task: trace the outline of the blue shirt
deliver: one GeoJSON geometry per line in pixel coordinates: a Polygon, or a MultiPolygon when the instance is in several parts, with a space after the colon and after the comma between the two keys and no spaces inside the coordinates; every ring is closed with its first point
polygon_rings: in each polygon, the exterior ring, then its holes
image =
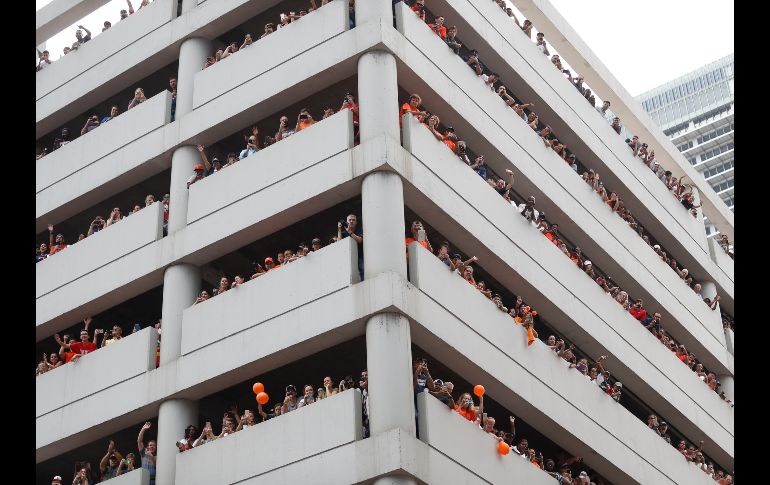
{"type": "Polygon", "coordinates": [[[150,478],[149,485],[155,485],[156,466],[153,462],[150,457],[146,455],[146,447],[141,450],[141,457],[142,467],[148,470],[150,474],[150,478]]]}
{"type": "Polygon", "coordinates": [[[243,159],[256,153],[257,153],[257,150],[253,148],[249,147],[241,151],[239,156],[239,160],[243,160],[243,159]]]}

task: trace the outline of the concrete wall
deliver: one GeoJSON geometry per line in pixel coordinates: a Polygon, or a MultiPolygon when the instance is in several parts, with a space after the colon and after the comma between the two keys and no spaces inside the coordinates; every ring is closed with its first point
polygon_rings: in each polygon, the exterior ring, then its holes
{"type": "Polygon", "coordinates": [[[150,475],[149,471],[143,468],[138,468],[131,472],[121,475],[110,480],[110,485],[149,485],[150,481],[150,475]]]}
{"type": "MultiPolygon", "coordinates": [[[[666,328],[677,338],[693,349],[703,361],[718,368],[726,368],[726,358],[721,321],[681,282],[625,223],[611,212],[580,178],[575,176],[565,163],[548,158],[556,156],[535,138],[532,150],[544,150],[541,154],[551,165],[550,175],[559,178],[555,184],[542,168],[536,174],[535,184],[539,187],[548,187],[546,194],[552,196],[545,200],[538,198],[538,206],[548,214],[551,221],[558,222],[573,242],[580,245],[591,258],[636,297],[645,297],[648,309],[661,310],[666,328]],[[573,238],[572,234],[583,235],[578,241],[573,238]]],[[[480,207],[480,200],[489,201],[483,206],[506,218],[513,218],[529,229],[511,206],[461,162],[414,119],[405,119],[403,127],[405,149],[410,151],[433,173],[474,207],[480,207]],[[482,198],[476,199],[476,192],[482,198]]],[[[554,263],[564,268],[574,265],[558,251],[554,263]]],[[[553,246],[534,229],[536,243],[540,246],[553,246]]],[[[519,128],[523,139],[532,134],[527,132],[528,128],[514,124],[511,128],[519,128]]],[[[510,154],[509,160],[515,159],[521,167],[527,159],[510,154]]],[[[582,274],[581,283],[591,281],[582,274]]],[[[517,187],[523,186],[519,179],[517,187]]]]}
{"type": "MultiPolygon", "coordinates": [[[[413,331],[413,341],[422,347],[429,340],[431,353],[470,382],[485,384],[487,394],[574,455],[584,457],[589,465],[615,483],[698,483],[684,460],[676,460],[676,450],[668,446],[641,421],[603,392],[586,378],[569,367],[539,340],[528,348],[524,329],[461,278],[451,273],[443,263],[422,248],[410,249],[410,279],[427,298],[415,306],[412,316],[428,334],[413,331]],[[442,343],[432,342],[437,337],[442,343]]],[[[718,436],[708,435],[732,451],[732,437],[713,432],[718,436]]],[[[647,397],[644,389],[632,385],[623,378],[623,384],[643,400],[647,397]]],[[[604,366],[614,375],[620,377],[613,354],[604,366]]],[[[506,416],[495,416],[503,429],[508,427],[506,416]]],[[[652,408],[673,425],[669,415],[662,409],[652,408]]],[[[693,436],[700,436],[701,431],[696,429],[693,436]]],[[[706,433],[714,430],[714,426],[708,426],[706,433]]]]}
{"type": "Polygon", "coordinates": [[[715,236],[708,239],[709,249],[709,253],[712,259],[726,275],[730,282],[734,282],[734,260],[729,257],[718,243],[715,236]]]}
{"type": "Polygon", "coordinates": [[[389,274],[367,280],[311,301],[297,301],[294,308],[250,328],[210,344],[171,363],[65,406],[36,420],[36,463],[119,431],[138,422],[157,416],[161,400],[172,398],[200,399],[340,343],[362,335],[367,317],[373,313],[387,311],[395,304],[403,309],[408,286],[406,282],[389,274]]]}
{"type": "Polygon", "coordinates": [[[734,331],[730,329],[725,329],[726,342],[727,348],[730,353],[734,355],[734,331]]]}
{"type": "MultiPolygon", "coordinates": [[[[554,245],[544,243],[542,234],[522,218],[511,214],[509,206],[479,178],[465,178],[464,182],[448,185],[435,176],[432,171],[413,159],[412,163],[396,169],[405,178],[404,191],[406,204],[465,254],[478,256],[480,265],[495,279],[515,294],[523,296],[558,332],[595,358],[603,354],[610,355],[613,373],[679,429],[697,436],[704,433],[731,450],[733,430],[732,411],[685,366],[596,284],[590,283],[585,274],[576,267],[562,262],[564,257],[554,245]],[[455,188],[463,188],[463,194],[458,194],[455,188]]],[[[452,169],[446,164],[446,173],[452,169]]]]}
{"type": "MultiPolygon", "coordinates": [[[[350,390],[259,424],[177,455],[177,467],[176,484],[232,484],[256,477],[304,458],[318,454],[358,440],[362,439],[361,410],[361,396],[359,390],[350,390]]],[[[272,390],[276,400],[280,390],[272,390]]]]}
{"type": "Polygon", "coordinates": [[[545,33],[548,43],[556,48],[563,58],[574,66],[578,66],[587,83],[603,99],[609,99],[612,103],[612,110],[619,116],[626,127],[656,148],[656,154],[661,163],[679,177],[684,174],[697,185],[703,196],[703,203],[706,215],[719,227],[721,232],[728,234],[731,240],[734,239],[734,215],[710,186],[690,165],[673,144],[622,85],[577,34],[570,24],[565,20],[548,0],[515,0],[513,2],[523,15],[533,22],[537,29],[545,33]]]}
{"type": "MultiPolygon", "coordinates": [[[[291,220],[301,220],[354,195],[360,188],[353,180],[352,155],[350,149],[298,173],[288,173],[285,178],[266,187],[255,184],[253,194],[223,208],[168,237],[163,238],[80,278],[36,300],[36,335],[39,340],[66,327],[88,315],[103,311],[161,284],[163,268],[175,262],[185,262],[201,265],[216,259],[260,238],[274,233],[289,224],[291,220]]],[[[292,139],[280,143],[292,145],[292,139]]]]}
{"type": "MultiPolygon", "coordinates": [[[[481,33],[467,32],[463,38],[467,43],[479,38],[473,45],[482,49],[482,60],[500,73],[510,89],[523,99],[536,101],[536,111],[543,116],[550,113],[548,121],[559,135],[581,159],[588,160],[601,174],[608,186],[619,190],[626,203],[641,223],[655,235],[695,275],[705,279],[719,279],[719,275],[706,278],[702,275],[717,270],[705,254],[706,239],[702,224],[693,219],[641,162],[634,159],[623,142],[590,107],[577,92],[550,63],[524,36],[520,39],[515,35],[503,37],[490,27],[466,1],[459,0],[469,10],[463,14],[479,17],[472,23],[481,33]],[[507,43],[520,40],[522,55],[507,43]],[[537,66],[536,72],[530,64],[537,66]]],[[[414,46],[426,54],[427,59],[441,67],[439,72],[446,75],[448,83],[436,83],[436,74],[425,75],[419,69],[419,61],[412,55],[405,62],[434,89],[448,88],[460,95],[440,93],[441,101],[468,98],[471,110],[463,109],[458,116],[477,120],[476,129],[483,133],[509,130],[509,124],[521,125],[526,130],[510,109],[483,85],[479,79],[430,32],[426,32],[422,23],[411,15],[406,15],[400,27],[414,46]],[[481,108],[478,117],[469,113],[481,108]],[[482,129],[478,124],[479,116],[484,120],[482,129]],[[438,54],[443,61],[437,62],[438,54]],[[500,122],[511,119],[511,123],[500,122]]],[[[460,32],[465,32],[460,15],[449,16],[452,6],[447,4],[447,22],[460,24],[460,32]]],[[[490,150],[475,143],[475,148],[488,154],[503,145],[496,143],[490,150]]],[[[533,152],[523,144],[521,157],[529,158],[533,152]]],[[[461,129],[466,123],[452,118],[449,124],[461,129]]],[[[423,94],[424,104],[431,106],[432,96],[423,94]]],[[[727,288],[726,294],[731,298],[732,288],[727,288]]],[[[537,137],[531,137],[544,150],[537,137]]],[[[518,137],[513,141],[523,143],[518,137]]],[[[494,4],[483,5],[494,8],[494,4]]]]}
{"type": "Polygon", "coordinates": [[[317,123],[285,140],[264,149],[232,166],[228,167],[215,175],[198,182],[190,187],[187,221],[190,224],[224,207],[251,195],[281,180],[290,174],[295,174],[348,149],[353,147],[353,134],[352,111],[346,110],[317,123]],[[243,181],[259,180],[257,187],[243,181]]]}
{"type": "Polygon", "coordinates": [[[36,265],[36,298],[39,299],[74,281],[134,252],[161,238],[162,234],[163,213],[162,204],[156,203],[104,229],[41,262],[36,265]]]}
{"type": "MultiPolygon", "coordinates": [[[[117,22],[107,31],[99,32],[99,28],[93,27],[93,33],[98,35],[88,42],[79,47],[75,53],[62,57],[36,75],[36,101],[40,101],[53,92],[87,71],[96,68],[113,56],[121,57],[122,52],[129,46],[172,20],[176,17],[176,0],[155,0],[154,2],[131,15],[127,19],[117,22]]],[[[120,105],[121,112],[127,107],[130,98],[120,105]]],[[[140,2],[134,7],[138,9],[140,2]]]]}
{"type": "Polygon", "coordinates": [[[511,453],[507,456],[500,455],[497,450],[498,440],[485,432],[433,397],[426,391],[417,396],[419,435],[421,440],[466,468],[474,470],[490,483],[509,483],[512,477],[516,477],[516,483],[552,485],[554,479],[545,472],[533,466],[528,460],[524,460],[511,453]]]}
{"type": "Polygon", "coordinates": [[[41,44],[71,25],[106,4],[110,0],[55,0],[36,11],[35,15],[36,23],[36,44],[41,44]]]}
{"type": "Polygon", "coordinates": [[[256,326],[296,307],[299,302],[310,302],[340,290],[359,280],[357,265],[357,243],[347,239],[310,253],[301,259],[266,274],[199,304],[190,306],[183,314],[182,355],[186,355],[225,338],[256,326]]]}
{"type": "Polygon", "coordinates": [[[165,91],[123,114],[46,156],[36,162],[36,229],[43,230],[58,208],[79,199],[136,167],[137,160],[142,160],[142,155],[158,147],[157,136],[163,126],[170,121],[171,92],[165,91]]]}
{"type": "MultiPolygon", "coordinates": [[[[310,13],[297,22],[293,22],[287,26],[262,39],[255,39],[251,46],[196,74],[195,79],[193,107],[196,108],[231,90],[247,81],[260,75],[280,64],[349,29],[348,8],[344,2],[331,2],[325,6],[310,13]]],[[[256,38],[261,34],[255,33],[256,38]]]]}
{"type": "MultiPolygon", "coordinates": [[[[345,32],[299,56],[290,59],[275,68],[220,96],[217,103],[210,103],[146,135],[128,146],[109,155],[111,172],[104,173],[100,171],[92,178],[89,171],[70,181],[76,188],[67,185],[57,189],[62,194],[46,194],[46,199],[40,198],[37,223],[37,232],[45,230],[45,223],[56,223],[82,211],[108,197],[169,168],[173,150],[180,145],[211,144],[231,135],[233,131],[253,125],[254,121],[270,116],[287,105],[287,100],[302,98],[355,74],[357,54],[382,42],[383,25],[370,23],[365,26],[345,32]],[[71,193],[83,193],[80,198],[70,200],[71,193]],[[335,53],[330,57],[323,53],[335,53]]],[[[108,166],[99,164],[92,168],[108,166]]]]}
{"type": "MultiPolygon", "coordinates": [[[[279,0],[221,0],[216,2],[210,2],[193,9],[153,30],[145,36],[138,36],[139,27],[135,24],[137,35],[129,35],[135,41],[123,47],[119,52],[105,59],[45,96],[36,103],[36,136],[40,137],[70,120],[74,116],[109,98],[178,59],[179,46],[187,37],[215,38],[238,26],[244,21],[277,4],[279,0]]],[[[164,0],[160,5],[171,5],[164,0]]],[[[177,3],[172,1],[174,10],[177,3]]]]}
{"type": "Polygon", "coordinates": [[[36,378],[36,419],[64,406],[72,404],[86,397],[131,379],[148,371],[155,369],[157,337],[157,330],[150,327],[134,334],[128,335],[116,343],[84,356],[68,364],[63,365],[36,378]]]}

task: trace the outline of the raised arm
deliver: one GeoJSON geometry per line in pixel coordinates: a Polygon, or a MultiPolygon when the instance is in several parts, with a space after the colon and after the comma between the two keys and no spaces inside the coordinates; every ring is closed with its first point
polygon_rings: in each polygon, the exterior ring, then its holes
{"type": "Polygon", "coordinates": [[[101,473],[104,474],[109,458],[109,456],[113,453],[114,449],[114,441],[110,440],[107,451],[103,458],[101,460],[99,465],[101,473]]]}
{"type": "Polygon", "coordinates": [[[138,452],[142,452],[144,448],[144,439],[143,441],[145,431],[151,427],[151,423],[146,421],[140,430],[140,431],[138,435],[137,442],[138,452]]]}
{"type": "Polygon", "coordinates": [[[91,32],[87,28],[82,25],[79,25],[78,27],[84,30],[89,37],[91,36],[91,32]]]}
{"type": "Polygon", "coordinates": [[[198,143],[197,148],[200,154],[205,167],[207,171],[211,169],[211,164],[208,159],[207,155],[206,155],[204,146],[198,143]]]}
{"type": "Polygon", "coordinates": [[[127,2],[128,7],[128,11],[129,15],[133,14],[134,12],[134,10],[130,0],[126,0],[127,2]]]}
{"type": "Polygon", "coordinates": [[[52,224],[48,224],[49,236],[49,248],[52,249],[54,248],[54,237],[53,233],[54,227],[52,224]]]}
{"type": "Polygon", "coordinates": [[[509,175],[509,180],[507,186],[506,184],[506,189],[510,190],[513,187],[514,183],[514,174],[512,170],[508,169],[506,169],[506,171],[509,175]]]}

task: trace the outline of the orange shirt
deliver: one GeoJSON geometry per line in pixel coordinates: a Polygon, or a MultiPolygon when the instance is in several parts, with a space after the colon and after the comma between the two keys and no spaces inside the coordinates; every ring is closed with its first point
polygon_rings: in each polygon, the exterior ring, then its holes
{"type": "Polygon", "coordinates": [[[467,420],[472,422],[476,420],[476,411],[472,408],[467,410],[456,405],[455,408],[456,411],[467,420]]]}
{"type": "Polygon", "coordinates": [[[312,125],[314,123],[310,120],[300,120],[298,124],[297,125],[297,129],[296,131],[298,132],[312,125]]]}
{"type": "Polygon", "coordinates": [[[444,138],[446,139],[442,140],[450,149],[453,153],[454,151],[455,153],[456,145],[452,140],[444,138]]]}
{"type": "Polygon", "coordinates": [[[427,240],[422,241],[418,241],[411,237],[407,237],[406,239],[405,237],[405,244],[407,248],[406,252],[407,258],[408,256],[408,247],[412,242],[416,242],[416,241],[422,246],[429,251],[431,250],[429,244],[427,240]]]}
{"type": "Polygon", "coordinates": [[[437,28],[435,24],[429,24],[429,28],[441,37],[442,41],[446,39],[446,34],[447,30],[445,26],[442,26],[437,28]]]}
{"type": "Polygon", "coordinates": [[[551,231],[546,231],[545,233],[544,231],[544,236],[549,239],[549,240],[553,242],[555,237],[551,231]]]}
{"type": "MultiPolygon", "coordinates": [[[[412,108],[410,104],[408,103],[404,103],[401,107],[399,117],[400,126],[402,126],[403,115],[407,112],[419,112],[420,110],[416,108],[412,108]]],[[[422,121],[422,120],[421,116],[417,116],[415,117],[419,120],[417,121],[422,121]]]]}

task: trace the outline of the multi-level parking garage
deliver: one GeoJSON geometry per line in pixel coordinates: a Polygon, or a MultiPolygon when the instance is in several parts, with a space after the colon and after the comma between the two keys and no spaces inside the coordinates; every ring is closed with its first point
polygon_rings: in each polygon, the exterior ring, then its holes
{"type": "MultiPolygon", "coordinates": [[[[427,109],[456,130],[474,153],[484,153],[491,172],[514,172],[516,199],[535,195],[538,208],[613,281],[660,314],[669,334],[693,353],[733,397],[733,336],[720,319],[646,244],[403,3],[358,0],[352,27],[347,1],[336,0],[259,40],[264,25],[285,12],[307,8],[306,1],[158,0],[35,75],[37,144],[49,147],[65,126],[75,134],[93,112],[105,116],[116,103],[122,112],[137,87],[143,87],[147,101],[36,161],[36,243],[48,242],[48,223],[72,245],[36,264],[36,352],[51,352],[54,333],[77,334],[89,315],[102,327],[123,323],[125,339],[37,377],[36,436],[37,484],[61,474],[66,484],[75,462],[89,459],[95,467],[112,438],[124,453],[136,450],[136,435],[145,420],[153,423],[146,437],[158,440],[156,484],[271,483],[552,483],[550,476],[525,461],[497,455],[495,440],[461,420],[427,394],[414,395],[412,359],[427,356],[434,376],[455,382],[455,397],[482,382],[487,387],[485,409],[503,426],[509,414],[517,417],[517,432],[549,457],[581,456],[584,469],[605,483],[693,484],[714,482],[647,427],[645,415],[656,414],[670,424],[672,439],[698,444],[713,465],[732,473],[734,465],[734,410],[608,296],[410,114],[398,121],[399,107],[416,91],[427,109]],[[520,296],[538,312],[537,332],[560,334],[591,360],[607,355],[605,366],[625,389],[619,404],[554,355],[542,341],[527,347],[524,330],[417,244],[405,258],[404,237],[414,219],[422,219],[434,248],[444,239],[465,256],[477,255],[476,274],[507,301],[520,296]],[[368,370],[369,437],[362,434],[361,391],[346,392],[181,454],[175,444],[187,425],[213,421],[232,404],[254,409],[251,384],[259,379],[279,402],[285,385],[356,373],[368,370]],[[240,151],[253,125],[263,138],[305,108],[315,115],[340,105],[348,92],[361,104],[356,128],[351,110],[341,111],[188,187],[187,182],[200,160],[197,144],[218,155],[240,151]],[[200,290],[217,286],[220,277],[253,271],[252,262],[319,236],[325,248],[195,306],[200,290]],[[168,225],[158,202],[75,244],[95,217],[169,193],[168,225]],[[358,267],[362,247],[349,238],[326,245],[348,213],[358,215],[363,229],[363,280],[358,267]],[[249,32],[253,45],[203,70],[206,57],[249,32]],[[173,122],[168,79],[178,81],[173,122]],[[158,319],[163,321],[159,362],[156,357],[158,319]],[[150,327],[128,336],[134,322],[150,327]]],[[[428,8],[459,29],[458,35],[519,99],[535,103],[537,112],[586,167],[598,171],[652,236],[703,285],[703,296],[720,295],[720,309],[734,315],[733,261],[707,241],[702,222],[691,216],[495,3],[484,0],[429,0],[428,8]]],[[[573,66],[586,64],[582,73],[633,132],[655,144],[662,164],[679,175],[693,170],[547,2],[513,1],[573,66]]],[[[706,184],[699,192],[705,215],[732,238],[732,214],[706,184]]],[[[39,36],[75,8],[82,16],[100,5],[99,1],[53,0],[51,18],[37,24],[39,36]]],[[[149,474],[141,469],[113,479],[128,484],[149,484],[149,474]]]]}

